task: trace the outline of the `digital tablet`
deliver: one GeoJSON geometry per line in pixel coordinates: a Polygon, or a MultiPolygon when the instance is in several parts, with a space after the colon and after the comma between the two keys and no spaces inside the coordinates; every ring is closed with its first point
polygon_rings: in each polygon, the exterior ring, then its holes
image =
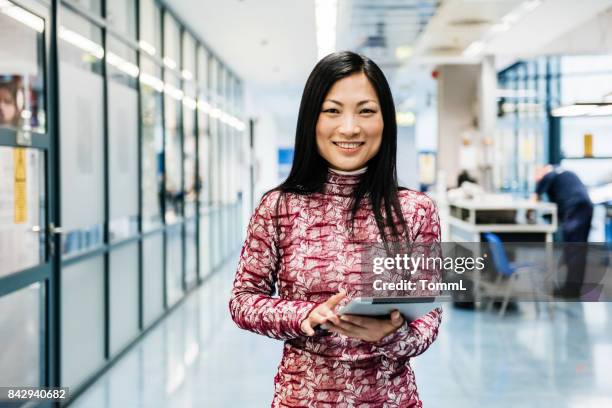
{"type": "Polygon", "coordinates": [[[406,320],[411,321],[426,314],[436,308],[442,306],[443,303],[451,301],[451,296],[437,296],[433,297],[396,297],[382,298],[362,297],[354,298],[345,306],[338,308],[337,314],[341,315],[345,314],[369,316],[373,317],[388,318],[389,314],[394,310],[398,310],[406,320]]]}

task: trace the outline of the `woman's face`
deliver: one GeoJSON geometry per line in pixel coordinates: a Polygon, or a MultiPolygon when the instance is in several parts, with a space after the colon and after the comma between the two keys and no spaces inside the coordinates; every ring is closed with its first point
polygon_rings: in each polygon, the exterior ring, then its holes
{"type": "Polygon", "coordinates": [[[323,101],[316,127],[316,138],[318,151],[334,170],[352,171],[364,167],[369,160],[379,151],[382,139],[383,125],[382,113],[377,95],[375,90],[364,73],[357,73],[336,81],[323,101]]]}
{"type": "Polygon", "coordinates": [[[14,98],[9,89],[4,87],[0,87],[0,124],[13,124],[17,110],[14,98]]]}

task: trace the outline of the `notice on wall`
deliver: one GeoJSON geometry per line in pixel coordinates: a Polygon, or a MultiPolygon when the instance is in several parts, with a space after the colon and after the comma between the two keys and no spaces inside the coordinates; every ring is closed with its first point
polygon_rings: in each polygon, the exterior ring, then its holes
{"type": "Polygon", "coordinates": [[[13,151],[14,173],[14,223],[19,224],[27,222],[27,215],[28,213],[27,208],[26,163],[26,153],[25,149],[19,148],[15,148],[13,151]]]}

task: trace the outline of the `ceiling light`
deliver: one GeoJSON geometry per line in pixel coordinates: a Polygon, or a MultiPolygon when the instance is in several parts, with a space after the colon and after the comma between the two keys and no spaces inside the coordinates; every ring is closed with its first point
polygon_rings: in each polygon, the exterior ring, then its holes
{"type": "Polygon", "coordinates": [[[186,97],[184,98],[183,99],[183,105],[191,110],[195,110],[197,106],[196,100],[190,97],[186,97]]]}
{"type": "Polygon", "coordinates": [[[164,65],[169,68],[171,69],[175,69],[177,66],[176,62],[172,59],[169,57],[164,57],[163,60],[164,65]]]}
{"type": "Polygon", "coordinates": [[[7,1],[0,1],[0,12],[11,18],[40,33],[44,32],[44,20],[41,18],[27,11],[20,7],[16,6],[11,3],[7,1]]]}
{"type": "Polygon", "coordinates": [[[337,8],[337,0],[315,0],[316,37],[317,40],[318,60],[335,51],[336,43],[336,30],[337,8]]]}
{"type": "Polygon", "coordinates": [[[141,72],[140,77],[141,82],[153,88],[159,92],[163,91],[164,87],[164,84],[162,80],[152,75],[146,73],[142,73],[141,72]]]}
{"type": "Polygon", "coordinates": [[[156,54],[156,49],[154,46],[147,42],[143,40],[141,40],[138,42],[140,49],[153,56],[156,54]]]}
{"type": "Polygon", "coordinates": [[[413,48],[410,46],[404,45],[406,46],[400,46],[396,47],[395,51],[395,55],[397,59],[401,60],[405,60],[411,57],[413,52],[413,48]]]}
{"type": "Polygon", "coordinates": [[[490,32],[495,34],[508,31],[511,27],[511,23],[501,21],[503,22],[499,23],[498,23],[491,26],[490,31],[490,32]]]}
{"type": "Polygon", "coordinates": [[[129,62],[120,57],[112,52],[108,52],[106,60],[108,64],[113,66],[123,72],[135,78],[138,77],[139,69],[136,65],[129,62]]]}
{"type": "Polygon", "coordinates": [[[592,111],[599,106],[596,104],[574,104],[556,108],[551,111],[551,115],[555,117],[568,117],[581,116],[586,115],[592,112],[592,111]]]}
{"type": "Polygon", "coordinates": [[[98,59],[102,59],[104,56],[104,51],[103,47],[99,44],[77,33],[62,26],[60,26],[59,29],[58,34],[61,39],[82,50],[90,54],[98,59]]]}
{"type": "Polygon", "coordinates": [[[612,116],[612,105],[608,104],[609,105],[602,105],[596,108],[588,114],[590,115],[588,116],[612,116]]]}
{"type": "Polygon", "coordinates": [[[182,99],[184,95],[183,91],[179,89],[168,83],[164,83],[164,92],[173,98],[177,100],[181,100],[182,99]]]}
{"type": "Polygon", "coordinates": [[[415,124],[416,120],[416,116],[413,112],[409,111],[405,112],[397,112],[396,117],[396,121],[398,126],[403,127],[413,126],[415,124]]]}
{"type": "Polygon", "coordinates": [[[463,51],[463,56],[467,58],[472,58],[477,56],[484,50],[485,44],[483,41],[478,40],[473,42],[463,51]]]}
{"type": "Polygon", "coordinates": [[[187,80],[189,81],[193,79],[193,74],[188,70],[182,70],[181,74],[183,79],[187,80]]]}

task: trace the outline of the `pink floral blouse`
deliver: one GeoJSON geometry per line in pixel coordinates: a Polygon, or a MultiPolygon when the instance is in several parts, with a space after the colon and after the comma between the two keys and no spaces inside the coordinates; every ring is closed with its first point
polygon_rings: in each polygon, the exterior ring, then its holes
{"type": "MultiPolygon", "coordinates": [[[[267,194],[255,211],[249,223],[247,237],[242,250],[229,304],[231,315],[238,327],[285,341],[283,354],[274,383],[275,389],[272,407],[423,407],[417,392],[414,374],[410,366],[410,358],[422,354],[436,339],[442,311],[437,309],[401,327],[378,342],[372,343],[339,335],[306,337],[301,331],[300,324],[314,307],[342,289],[348,292],[348,298],[355,294],[352,276],[360,271],[360,242],[380,242],[380,235],[370,208],[360,208],[355,217],[354,236],[350,235],[345,222],[352,191],[361,175],[341,175],[330,171],[323,192],[306,196],[287,194],[279,206],[278,220],[280,231],[275,228],[277,192],[267,194]],[[276,288],[279,296],[273,297],[276,288]]],[[[399,197],[412,242],[438,242],[440,238],[439,220],[434,203],[424,194],[409,190],[401,190],[399,197]]]]}

